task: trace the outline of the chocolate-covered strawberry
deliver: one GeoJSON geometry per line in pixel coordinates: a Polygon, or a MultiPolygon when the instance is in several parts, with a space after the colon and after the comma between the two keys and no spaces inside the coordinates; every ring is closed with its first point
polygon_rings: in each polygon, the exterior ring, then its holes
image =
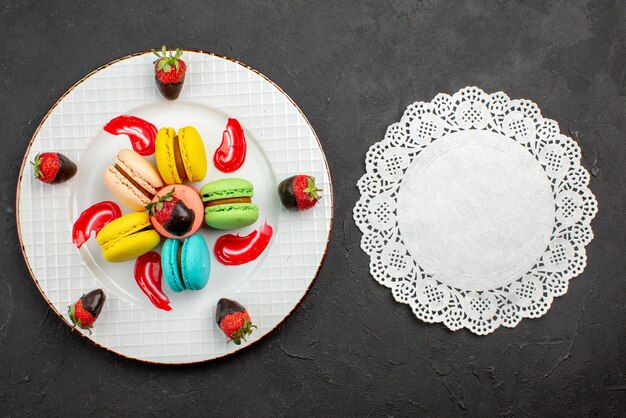
{"type": "Polygon", "coordinates": [[[68,314],[75,327],[88,330],[90,334],[94,323],[98,317],[101,311],[106,299],[104,292],[100,289],[96,289],[84,295],[75,303],[68,307],[68,314]]]}
{"type": "Polygon", "coordinates": [[[193,225],[195,218],[194,212],[186,206],[184,202],[175,196],[175,186],[171,191],[161,196],[155,201],[150,203],[146,207],[151,217],[157,221],[167,232],[177,237],[182,236],[189,232],[193,225]]]}
{"type": "Polygon", "coordinates": [[[223,333],[229,338],[228,342],[232,341],[235,345],[240,345],[242,340],[246,341],[246,336],[250,335],[256,326],[252,324],[250,316],[245,308],[240,304],[233,300],[222,298],[217,302],[216,317],[216,321],[223,333]]]}
{"type": "Polygon", "coordinates": [[[164,45],[159,53],[153,49],[152,51],[158,58],[155,62],[155,77],[158,88],[163,97],[169,100],[175,100],[181,92],[185,77],[186,69],[186,63],[180,58],[184,52],[179,48],[173,53],[167,51],[164,45]]]}
{"type": "Polygon", "coordinates": [[[321,197],[318,193],[322,191],[316,187],[314,178],[308,175],[297,175],[286,179],[281,182],[278,187],[278,193],[283,206],[288,209],[301,210],[306,210],[315,206],[321,197]]]}
{"type": "Polygon", "coordinates": [[[77,170],[76,164],[63,154],[55,152],[44,152],[37,155],[31,163],[33,165],[35,178],[36,178],[45,183],[62,183],[70,179],[76,174],[77,170]]]}

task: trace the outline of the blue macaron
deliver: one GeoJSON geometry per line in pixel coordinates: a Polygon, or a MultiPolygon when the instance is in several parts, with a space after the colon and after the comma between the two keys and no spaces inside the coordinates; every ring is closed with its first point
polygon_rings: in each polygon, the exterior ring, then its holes
{"type": "Polygon", "coordinates": [[[163,276],[171,289],[176,292],[180,292],[184,290],[199,290],[205,287],[208,281],[210,274],[210,255],[206,242],[202,236],[198,234],[194,234],[183,241],[172,239],[165,240],[162,249],[162,266],[163,276]]]}

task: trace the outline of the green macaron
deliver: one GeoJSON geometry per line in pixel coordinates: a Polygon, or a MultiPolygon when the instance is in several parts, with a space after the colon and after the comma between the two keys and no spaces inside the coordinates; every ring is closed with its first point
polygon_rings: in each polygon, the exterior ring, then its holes
{"type": "Polygon", "coordinates": [[[210,227],[223,230],[236,229],[244,227],[253,224],[258,218],[259,214],[257,205],[253,204],[251,200],[253,193],[253,187],[252,183],[244,179],[236,178],[228,178],[209,183],[203,186],[200,191],[201,197],[205,205],[205,214],[204,219],[206,224],[210,227]]]}

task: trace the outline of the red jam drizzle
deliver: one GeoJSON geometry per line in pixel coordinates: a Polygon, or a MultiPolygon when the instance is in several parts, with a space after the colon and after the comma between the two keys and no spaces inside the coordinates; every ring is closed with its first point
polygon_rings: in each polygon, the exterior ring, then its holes
{"type": "Polygon", "coordinates": [[[239,265],[247,263],[257,258],[267,247],[271,239],[273,232],[272,227],[265,222],[260,228],[245,236],[229,234],[224,235],[218,238],[215,245],[214,251],[217,258],[223,265],[239,265]]]}
{"type": "Polygon", "coordinates": [[[134,116],[122,115],[113,119],[104,126],[105,131],[114,135],[120,135],[124,134],[128,136],[134,150],[141,155],[145,156],[154,154],[155,150],[155,140],[157,132],[156,126],[149,122],[134,116]]]}
{"type": "Polygon", "coordinates": [[[121,216],[121,211],[119,207],[116,203],[109,201],[104,201],[95,204],[82,212],[74,224],[72,232],[72,239],[74,244],[79,248],[90,238],[92,232],[98,233],[105,225],[121,216]]]}
{"type": "Polygon", "coordinates": [[[161,310],[170,311],[171,309],[169,298],[162,290],[162,279],[161,258],[159,254],[153,251],[151,251],[137,258],[134,268],[134,276],[137,283],[140,288],[154,306],[161,310]]]}
{"type": "Polygon", "coordinates": [[[223,133],[223,136],[221,144],[214,154],[214,164],[216,168],[223,172],[227,173],[234,172],[242,166],[245,160],[247,147],[245,136],[242,128],[239,122],[235,119],[229,117],[226,129],[223,133]]]}

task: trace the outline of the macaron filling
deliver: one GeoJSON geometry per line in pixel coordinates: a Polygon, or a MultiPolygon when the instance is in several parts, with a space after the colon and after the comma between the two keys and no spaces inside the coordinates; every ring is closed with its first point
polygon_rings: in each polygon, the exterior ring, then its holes
{"type": "Polygon", "coordinates": [[[177,267],[179,275],[179,276],[183,282],[183,288],[184,286],[183,274],[182,269],[182,254],[184,243],[178,246],[177,255],[177,267]]]}
{"type": "Polygon", "coordinates": [[[173,140],[173,146],[174,158],[176,169],[181,180],[185,180],[188,178],[184,164],[181,154],[179,137],[180,136],[176,135],[173,140]]]}
{"type": "Polygon", "coordinates": [[[252,199],[249,197],[235,197],[231,198],[225,198],[204,202],[204,204],[205,208],[224,204],[244,203],[248,203],[248,204],[252,203],[252,199]]]}
{"type": "Polygon", "coordinates": [[[151,224],[148,225],[138,230],[133,231],[124,235],[125,234],[120,235],[120,238],[129,237],[145,232],[150,231],[154,231],[154,229],[151,224]]]}
{"type": "Polygon", "coordinates": [[[116,170],[125,178],[140,192],[149,199],[152,199],[154,195],[147,190],[137,182],[121,167],[117,164],[116,165],[115,163],[114,168],[116,170]]]}
{"type": "Polygon", "coordinates": [[[147,231],[154,230],[153,226],[150,224],[139,230],[134,232],[134,233],[138,233],[147,231]]]}

